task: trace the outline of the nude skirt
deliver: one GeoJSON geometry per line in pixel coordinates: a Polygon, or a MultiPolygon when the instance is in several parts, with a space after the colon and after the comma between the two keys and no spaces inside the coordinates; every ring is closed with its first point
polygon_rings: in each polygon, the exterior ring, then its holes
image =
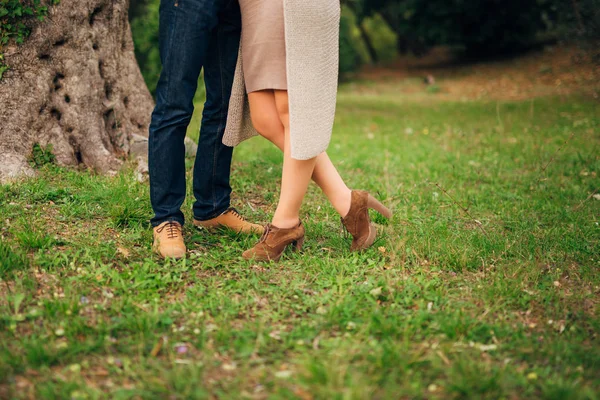
{"type": "Polygon", "coordinates": [[[286,54],[284,18],[283,0],[239,0],[242,17],[242,61],[247,93],[268,89],[287,90],[286,54]]]}

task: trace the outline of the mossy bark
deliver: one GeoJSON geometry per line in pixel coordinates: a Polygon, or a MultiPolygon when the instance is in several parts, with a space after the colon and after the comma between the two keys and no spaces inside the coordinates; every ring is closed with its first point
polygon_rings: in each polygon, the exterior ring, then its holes
{"type": "Polygon", "coordinates": [[[43,147],[51,144],[59,165],[83,165],[102,173],[110,173],[116,171],[131,151],[135,138],[147,135],[153,103],[136,61],[128,18],[129,0],[62,0],[60,4],[50,8],[48,17],[34,26],[31,35],[23,45],[5,48],[5,61],[11,68],[0,82],[0,182],[33,173],[26,160],[36,142],[43,147]]]}

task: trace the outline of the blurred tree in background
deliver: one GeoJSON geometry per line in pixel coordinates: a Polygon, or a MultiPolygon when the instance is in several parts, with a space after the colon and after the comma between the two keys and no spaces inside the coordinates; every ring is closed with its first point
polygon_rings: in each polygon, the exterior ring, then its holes
{"type": "Polygon", "coordinates": [[[551,22],[554,23],[559,35],[569,41],[578,43],[591,54],[596,63],[600,63],[600,0],[557,0],[553,10],[555,14],[552,15],[551,22]]]}
{"type": "Polygon", "coordinates": [[[158,44],[159,38],[159,12],[160,0],[131,0],[129,15],[133,38],[134,38],[136,54],[143,76],[152,94],[154,95],[161,68],[161,64],[158,44]]]}
{"type": "MultiPolygon", "coordinates": [[[[528,48],[545,38],[576,40],[586,44],[598,54],[600,30],[600,0],[342,0],[341,40],[340,45],[341,58],[340,69],[343,77],[356,70],[364,63],[376,63],[392,60],[399,54],[423,55],[432,47],[441,45],[450,47],[472,59],[482,58],[521,51],[528,48]]],[[[160,73],[160,61],[158,49],[158,13],[160,0],[131,0],[130,16],[137,55],[146,81],[153,93],[160,73]]]]}
{"type": "Polygon", "coordinates": [[[545,28],[543,16],[546,8],[550,7],[553,0],[420,0],[346,0],[346,4],[362,19],[378,13],[397,35],[397,51],[402,54],[411,51],[417,55],[425,53],[428,48],[437,45],[446,45],[462,47],[467,54],[481,56],[515,51],[528,46],[539,31],[545,28]]]}
{"type": "Polygon", "coordinates": [[[352,72],[357,70],[362,62],[361,57],[354,40],[353,39],[353,32],[355,25],[355,20],[353,15],[346,10],[345,9],[341,16],[340,27],[340,71],[342,75],[352,72]]]}

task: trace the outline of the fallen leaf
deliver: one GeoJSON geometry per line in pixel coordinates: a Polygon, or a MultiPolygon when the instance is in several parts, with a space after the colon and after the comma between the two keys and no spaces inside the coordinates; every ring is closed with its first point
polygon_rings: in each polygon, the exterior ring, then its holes
{"type": "Polygon", "coordinates": [[[119,253],[125,257],[126,258],[128,258],[130,255],[130,251],[128,249],[118,246],[117,249],[118,253],[119,253]]]}
{"type": "Polygon", "coordinates": [[[97,376],[108,376],[109,374],[109,373],[106,369],[101,367],[97,367],[95,370],[91,371],[91,374],[97,376]]]}
{"type": "Polygon", "coordinates": [[[233,371],[237,369],[237,367],[235,363],[226,363],[222,365],[222,369],[226,371],[233,371]]]}
{"type": "Polygon", "coordinates": [[[485,352],[496,350],[498,346],[495,344],[483,345],[485,344],[480,344],[477,346],[480,351],[485,352]]]}
{"type": "Polygon", "coordinates": [[[160,352],[163,346],[166,341],[166,338],[162,336],[154,346],[150,354],[152,357],[156,357],[160,352]]]}
{"type": "Polygon", "coordinates": [[[81,371],[81,365],[76,363],[74,364],[72,364],[67,367],[68,371],[72,372],[73,373],[80,373],[81,371]]]}
{"type": "Polygon", "coordinates": [[[438,350],[436,353],[442,360],[445,363],[443,364],[450,365],[451,363],[449,359],[448,359],[442,351],[438,350]]]}
{"type": "Polygon", "coordinates": [[[276,377],[282,379],[286,379],[290,378],[293,374],[293,372],[288,370],[284,370],[282,371],[278,371],[274,374],[275,376],[276,377]]]}
{"type": "Polygon", "coordinates": [[[320,339],[318,335],[317,337],[315,337],[312,343],[312,347],[314,350],[318,350],[319,348],[320,339]]]}

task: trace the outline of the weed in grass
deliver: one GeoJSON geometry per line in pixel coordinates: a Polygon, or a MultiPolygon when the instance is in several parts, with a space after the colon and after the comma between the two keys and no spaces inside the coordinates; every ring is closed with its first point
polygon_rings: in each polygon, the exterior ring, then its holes
{"type": "Polygon", "coordinates": [[[111,209],[111,218],[116,228],[136,227],[148,222],[148,214],[142,209],[132,204],[116,204],[111,209]]]}
{"type": "Polygon", "coordinates": [[[27,269],[29,264],[25,255],[8,244],[5,240],[0,237],[0,278],[5,281],[14,278],[15,271],[22,271],[27,269]]]}
{"type": "Polygon", "coordinates": [[[36,168],[40,168],[49,164],[53,164],[55,161],[55,156],[52,151],[53,149],[51,144],[47,145],[46,147],[42,147],[39,143],[35,143],[32,149],[32,152],[30,156],[29,161],[32,166],[36,168]]]}
{"type": "Polygon", "coordinates": [[[39,250],[48,249],[57,243],[54,237],[24,222],[15,232],[15,236],[20,245],[25,249],[30,250],[39,250]]]}

